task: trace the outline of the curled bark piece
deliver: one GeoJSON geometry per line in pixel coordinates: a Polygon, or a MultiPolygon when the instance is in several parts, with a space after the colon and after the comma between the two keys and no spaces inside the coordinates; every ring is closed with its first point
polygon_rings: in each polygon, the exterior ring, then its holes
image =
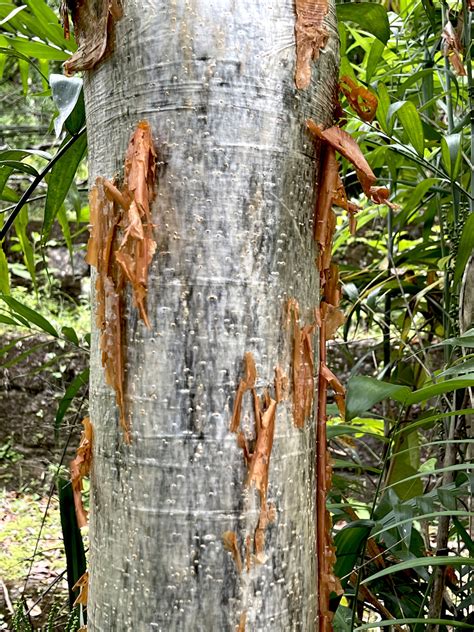
{"type": "Polygon", "coordinates": [[[282,371],[281,367],[277,366],[275,369],[275,380],[274,378],[275,396],[276,402],[279,403],[284,400],[288,399],[288,386],[289,388],[288,378],[282,371]]]}
{"type": "MultiPolygon", "coordinates": [[[[267,505],[267,494],[270,459],[273,443],[277,405],[279,400],[271,398],[267,388],[262,399],[258,397],[255,387],[256,375],[255,363],[252,354],[248,352],[244,357],[244,376],[239,383],[230,427],[231,431],[237,433],[237,441],[240,448],[242,448],[247,469],[246,487],[255,487],[259,495],[260,503],[260,509],[258,521],[252,536],[248,534],[245,541],[245,553],[246,569],[248,573],[251,567],[252,557],[258,563],[263,563],[266,559],[264,550],[265,542],[265,531],[268,523],[272,521],[275,515],[275,507],[267,505]],[[240,424],[242,400],[244,394],[248,389],[252,395],[255,421],[255,442],[253,452],[249,448],[244,434],[240,429],[240,424]]],[[[277,387],[278,379],[283,380],[281,369],[275,371],[275,391],[281,393],[282,387],[277,387]]]]}
{"type": "Polygon", "coordinates": [[[124,390],[125,373],[122,335],[123,323],[123,291],[127,281],[132,285],[134,302],[145,325],[150,328],[146,307],[148,271],[156,246],[153,236],[153,228],[150,205],[154,197],[155,163],[156,158],[150,127],[146,121],[141,121],[130,141],[125,160],[124,184],[120,191],[114,183],[99,177],[90,192],[91,232],[87,252],[86,261],[97,269],[96,289],[97,299],[96,321],[100,332],[100,345],[107,384],[114,388],[120,419],[126,442],[130,442],[130,432],[125,403],[124,390]]]}
{"type": "Polygon", "coordinates": [[[466,71],[462,59],[462,45],[459,37],[450,21],[447,21],[442,32],[442,43],[443,53],[449,60],[455,72],[459,76],[466,76],[466,71]]]}
{"type": "Polygon", "coordinates": [[[230,432],[237,432],[240,423],[242,400],[244,394],[247,390],[251,390],[254,388],[256,377],[256,371],[255,362],[252,353],[247,352],[244,357],[244,376],[240,381],[236,395],[234,405],[230,427],[230,432]]]}
{"type": "Polygon", "coordinates": [[[71,482],[73,491],[74,502],[77,520],[79,528],[87,525],[88,517],[82,501],[83,478],[89,476],[92,456],[92,451],[93,429],[89,417],[85,417],[82,422],[85,429],[82,432],[79,446],[77,449],[76,456],[70,463],[71,482]]]}
{"type": "Polygon", "coordinates": [[[79,589],[79,594],[74,602],[73,606],[80,605],[87,606],[88,594],[89,578],[89,574],[87,570],[73,586],[73,590],[79,589]]]}
{"type": "Polygon", "coordinates": [[[224,532],[222,537],[223,539],[224,547],[231,553],[237,568],[239,574],[243,573],[242,572],[242,560],[235,532],[231,531],[224,532]]]}
{"type": "Polygon", "coordinates": [[[78,44],[78,49],[71,58],[64,63],[66,74],[72,74],[77,71],[91,69],[95,67],[105,56],[111,47],[115,22],[121,18],[123,13],[120,0],[81,0],[73,3],[72,16],[76,40],[78,44]]]}
{"type": "Polygon", "coordinates": [[[306,421],[311,415],[314,393],[314,364],[312,342],[312,335],[315,327],[314,323],[310,325],[306,325],[300,328],[299,323],[299,314],[296,300],[294,303],[288,302],[288,309],[293,318],[293,364],[292,368],[293,396],[293,422],[296,427],[303,428],[306,421]]]}
{"type": "Polygon", "coordinates": [[[333,390],[335,395],[334,396],[336,402],[340,413],[343,417],[345,414],[345,390],[338,378],[334,374],[324,363],[321,363],[320,368],[321,376],[333,390]]]}
{"type": "Polygon", "coordinates": [[[325,324],[325,331],[326,341],[333,339],[335,335],[338,328],[343,325],[345,321],[345,317],[342,311],[338,309],[333,305],[323,302],[321,305],[321,310],[325,324]]]}
{"type": "Polygon", "coordinates": [[[246,626],[247,613],[246,611],[241,614],[238,627],[237,632],[245,632],[246,626]]]}
{"type": "Polygon", "coordinates": [[[314,237],[320,248],[324,250],[328,244],[329,215],[333,204],[333,199],[335,195],[339,177],[338,172],[339,167],[334,148],[327,144],[323,144],[322,149],[321,172],[315,211],[314,224],[314,237]]]}
{"type": "Polygon", "coordinates": [[[363,86],[359,85],[348,76],[344,76],[340,78],[340,89],[346,97],[351,107],[359,116],[363,120],[367,122],[372,122],[375,117],[378,104],[378,98],[363,86]]]}
{"type": "Polygon", "coordinates": [[[296,0],[296,23],[295,27],[296,45],[296,62],[295,81],[297,89],[304,89],[309,86],[311,79],[311,62],[318,59],[320,51],[326,45],[328,38],[328,32],[324,24],[324,19],[328,12],[328,4],[327,0],[296,0]]]}

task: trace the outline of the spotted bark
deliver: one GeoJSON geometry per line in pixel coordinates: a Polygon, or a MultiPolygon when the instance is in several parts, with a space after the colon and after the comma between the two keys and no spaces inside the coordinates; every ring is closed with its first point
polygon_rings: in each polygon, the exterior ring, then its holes
{"type": "MultiPolygon", "coordinates": [[[[294,341],[286,325],[288,299],[298,301],[301,324],[313,322],[320,295],[313,227],[318,155],[305,123],[309,117],[324,128],[330,126],[337,73],[337,45],[332,4],[325,22],[330,38],[312,69],[312,83],[303,93],[295,88],[295,10],[293,0],[236,1],[232,0],[124,0],[122,17],[115,25],[115,49],[85,77],[91,184],[100,176],[110,181],[123,177],[123,160],[130,137],[140,119],[149,122],[157,154],[156,197],[151,208],[157,248],[148,275],[147,311],[150,329],[140,320],[130,288],[126,289],[123,330],[127,345],[123,391],[130,420],[131,444],[124,443],[113,390],[105,383],[97,330],[93,330],[91,368],[91,418],[94,428],[91,488],[88,630],[179,631],[312,631],[317,629],[317,599],[314,412],[300,429],[293,424],[292,394],[277,405],[266,496],[274,518],[266,524],[262,563],[254,563],[248,535],[258,533],[261,505],[258,488],[248,483],[247,464],[230,426],[245,353],[252,353],[256,366],[255,390],[261,399],[267,390],[275,400],[275,368],[290,376],[294,341]]],[[[246,433],[250,454],[255,448],[254,401],[247,391],[242,397],[240,427],[246,433]]],[[[319,347],[312,330],[312,349],[319,347]]]]}

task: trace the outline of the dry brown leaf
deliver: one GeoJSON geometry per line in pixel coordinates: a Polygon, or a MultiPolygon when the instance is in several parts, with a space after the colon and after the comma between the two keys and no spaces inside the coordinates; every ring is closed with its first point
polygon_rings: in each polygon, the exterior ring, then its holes
{"type": "Polygon", "coordinates": [[[82,606],[87,606],[88,595],[89,575],[88,571],[86,571],[73,586],[73,590],[79,590],[80,592],[73,605],[75,606],[79,604],[84,605],[82,606]]]}
{"type": "Polygon", "coordinates": [[[346,97],[350,105],[363,121],[370,122],[375,118],[378,103],[377,97],[366,88],[363,86],[359,85],[348,76],[342,76],[340,79],[340,89],[346,97]]]}
{"type": "Polygon", "coordinates": [[[463,63],[462,56],[463,48],[459,37],[450,21],[447,21],[442,31],[443,53],[449,60],[455,72],[459,76],[466,76],[466,71],[463,63]]]}
{"type": "Polygon", "coordinates": [[[88,517],[82,501],[83,478],[89,476],[92,457],[92,452],[93,430],[89,417],[85,417],[82,422],[84,429],[81,435],[80,443],[77,449],[76,456],[70,463],[71,482],[73,491],[74,502],[79,529],[87,524],[88,517]]]}
{"type": "Polygon", "coordinates": [[[222,536],[225,549],[231,553],[237,568],[239,574],[243,573],[242,572],[242,560],[235,532],[231,531],[225,531],[222,536]]]}
{"type": "Polygon", "coordinates": [[[296,46],[296,62],[295,81],[297,89],[304,89],[309,86],[311,79],[311,62],[318,59],[320,50],[325,47],[328,37],[328,32],[324,24],[324,19],[328,12],[328,4],[327,0],[296,0],[296,22],[295,26],[296,46]]]}
{"type": "Polygon", "coordinates": [[[78,44],[78,49],[71,58],[64,63],[65,74],[72,74],[77,71],[94,68],[105,56],[111,48],[111,35],[114,31],[114,25],[122,16],[122,6],[120,0],[84,0],[73,4],[72,15],[76,40],[78,44]]]}

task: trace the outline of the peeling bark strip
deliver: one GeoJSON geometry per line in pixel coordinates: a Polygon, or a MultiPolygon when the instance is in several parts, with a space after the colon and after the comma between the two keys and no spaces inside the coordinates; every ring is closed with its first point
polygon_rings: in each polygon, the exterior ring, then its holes
{"type": "Polygon", "coordinates": [[[375,187],[376,177],[369,165],[356,141],[344,130],[337,126],[333,126],[324,130],[312,120],[308,120],[307,123],[309,131],[315,138],[320,140],[332,147],[353,164],[364,192],[370,200],[377,204],[385,203],[389,206],[395,206],[388,201],[390,192],[386,187],[375,187]]]}
{"type": "MultiPolygon", "coordinates": [[[[73,5],[71,10],[76,41],[78,42],[78,50],[69,60],[64,63],[66,74],[72,74],[77,71],[94,68],[105,56],[110,49],[113,37],[114,23],[122,17],[122,6],[120,0],[77,0],[68,5],[73,5]]],[[[65,34],[69,32],[69,21],[63,17],[65,34]]]]}
{"type": "Polygon", "coordinates": [[[73,606],[80,605],[87,606],[88,595],[89,581],[89,574],[87,570],[78,580],[73,587],[73,590],[79,589],[79,595],[75,600],[73,606]]]}
{"type": "MultiPolygon", "coordinates": [[[[254,559],[258,563],[263,563],[265,559],[264,548],[266,526],[275,519],[275,508],[267,503],[268,475],[271,453],[273,442],[278,394],[274,400],[266,389],[262,398],[258,397],[255,387],[256,374],[255,363],[251,353],[246,353],[244,357],[244,369],[245,377],[241,380],[237,391],[231,423],[230,430],[238,434],[237,438],[238,444],[242,449],[247,469],[246,487],[254,486],[260,496],[260,512],[258,522],[253,537],[253,551],[251,549],[251,541],[247,540],[246,558],[248,571],[251,564],[251,553],[253,552],[254,559]],[[242,399],[243,395],[247,390],[251,391],[253,402],[255,429],[254,450],[250,450],[247,439],[243,431],[239,431],[240,423],[242,399]]],[[[275,391],[280,388],[279,383],[283,378],[279,373],[275,377],[275,391]]],[[[223,537],[227,549],[229,540],[229,531],[223,537]]]]}
{"type": "Polygon", "coordinates": [[[236,532],[230,531],[224,532],[222,537],[224,546],[232,555],[234,559],[237,569],[238,573],[241,574],[243,569],[242,564],[242,560],[237,540],[236,532]]]}
{"type": "Polygon", "coordinates": [[[98,177],[90,195],[91,232],[86,259],[97,271],[96,287],[97,297],[96,323],[100,331],[100,345],[106,383],[114,388],[122,427],[126,442],[130,443],[130,430],[125,406],[124,389],[125,372],[124,367],[123,331],[123,292],[128,281],[132,287],[134,302],[146,327],[150,327],[146,306],[146,298],[148,278],[148,269],[156,249],[154,238],[150,204],[154,197],[155,163],[156,158],[150,128],[147,122],[141,121],[131,139],[126,155],[123,187],[120,192],[113,183],[98,177]]]}
{"type": "Polygon", "coordinates": [[[292,370],[293,402],[293,423],[298,428],[303,428],[306,421],[310,418],[312,409],[314,394],[314,365],[312,341],[312,337],[316,324],[299,326],[299,306],[295,299],[289,299],[287,307],[287,321],[288,327],[293,321],[293,347],[292,370]]]}
{"type": "Polygon", "coordinates": [[[324,24],[324,19],[328,12],[328,4],[327,0],[296,0],[296,16],[297,16],[295,28],[296,44],[296,62],[295,81],[297,89],[305,89],[310,85],[311,79],[311,62],[318,59],[320,51],[326,45],[328,38],[328,32],[324,24]]]}
{"type": "Polygon", "coordinates": [[[88,516],[86,511],[83,506],[82,495],[83,484],[82,483],[83,478],[89,476],[92,456],[92,451],[93,429],[89,417],[85,417],[82,422],[84,427],[81,437],[80,444],[77,450],[76,456],[70,463],[71,482],[73,491],[74,502],[77,520],[79,528],[86,526],[88,521],[88,516]]]}

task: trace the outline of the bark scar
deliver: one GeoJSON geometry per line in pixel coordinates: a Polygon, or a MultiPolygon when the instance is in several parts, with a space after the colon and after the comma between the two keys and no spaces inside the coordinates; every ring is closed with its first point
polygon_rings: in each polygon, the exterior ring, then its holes
{"type": "Polygon", "coordinates": [[[128,282],[131,286],[135,305],[146,327],[150,328],[146,305],[148,269],[156,249],[151,213],[151,203],[154,199],[155,167],[156,156],[149,124],[142,120],[131,138],[126,154],[123,186],[120,191],[115,183],[99,177],[90,193],[91,232],[86,259],[97,271],[96,287],[97,297],[96,323],[100,333],[100,345],[106,382],[114,388],[121,424],[126,442],[130,443],[130,430],[124,395],[125,372],[124,365],[123,321],[124,303],[123,292],[128,282]]]}

